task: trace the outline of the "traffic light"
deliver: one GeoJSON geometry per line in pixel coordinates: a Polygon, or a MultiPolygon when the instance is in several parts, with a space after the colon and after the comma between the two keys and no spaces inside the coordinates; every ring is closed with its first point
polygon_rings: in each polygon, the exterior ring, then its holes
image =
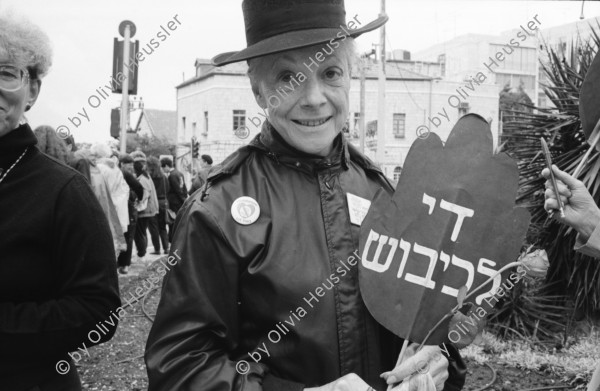
{"type": "Polygon", "coordinates": [[[191,141],[192,149],[192,158],[198,158],[199,156],[199,142],[194,138],[192,138],[192,143],[191,141]]]}
{"type": "Polygon", "coordinates": [[[110,131],[111,137],[118,139],[120,139],[120,109],[118,108],[113,108],[111,111],[111,122],[110,131]]]}

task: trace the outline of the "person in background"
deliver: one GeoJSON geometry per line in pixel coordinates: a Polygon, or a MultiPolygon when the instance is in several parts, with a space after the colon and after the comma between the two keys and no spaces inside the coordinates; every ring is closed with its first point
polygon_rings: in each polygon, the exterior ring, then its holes
{"type": "Polygon", "coordinates": [[[138,261],[143,262],[148,244],[147,231],[150,220],[155,217],[158,212],[158,201],[154,185],[149,176],[146,169],[146,159],[135,153],[134,162],[134,170],[138,180],[144,188],[144,195],[137,207],[138,213],[138,219],[134,239],[137,249],[138,261]]]}
{"type": "Polygon", "coordinates": [[[109,187],[100,167],[99,161],[110,156],[111,152],[109,146],[98,143],[93,145],[88,152],[84,150],[77,151],[81,156],[88,155],[90,166],[90,184],[106,215],[112,233],[114,245],[116,252],[115,257],[121,251],[126,250],[126,243],[122,226],[110,193],[109,187]]]}
{"type": "Polygon", "coordinates": [[[69,156],[69,152],[65,143],[57,134],[51,126],[43,125],[38,127],[33,131],[38,141],[37,147],[42,152],[56,159],[65,164],[68,164],[69,156]]]}
{"type": "Polygon", "coordinates": [[[193,194],[196,190],[200,189],[206,182],[209,173],[213,163],[212,157],[205,154],[201,156],[201,163],[200,161],[201,169],[197,174],[192,182],[192,185],[189,194],[193,194]]]}
{"type": "Polygon", "coordinates": [[[120,157],[120,165],[123,176],[130,190],[129,192],[128,207],[129,222],[125,236],[127,248],[118,255],[118,270],[120,274],[128,274],[131,263],[131,259],[134,236],[136,231],[138,212],[135,206],[137,201],[143,199],[144,189],[140,182],[136,179],[133,166],[134,162],[133,158],[128,154],[125,154],[120,157]]]}
{"type": "Polygon", "coordinates": [[[154,251],[150,254],[160,254],[161,244],[165,254],[168,254],[169,246],[166,224],[166,216],[168,205],[167,197],[168,185],[168,181],[161,169],[160,162],[157,157],[149,157],[147,161],[148,172],[156,190],[156,194],[158,201],[158,214],[149,220],[149,229],[154,251]]]}
{"type": "Polygon", "coordinates": [[[70,135],[64,140],[66,145],[69,157],[68,158],[68,164],[72,167],[78,171],[87,179],[88,183],[92,182],[91,181],[90,176],[90,169],[89,160],[75,155],[78,149],[75,143],[75,141],[72,135],[70,135]]]}
{"type": "Polygon", "coordinates": [[[82,391],[82,385],[75,365],[67,354],[86,343],[87,348],[111,340],[118,322],[112,314],[121,304],[115,264],[115,252],[107,219],[89,184],[81,174],[40,152],[36,147],[37,139],[23,115],[34,106],[42,85],[42,79],[50,69],[52,54],[49,39],[36,25],[13,14],[0,13],[0,294],[0,389],[8,391],[82,391]],[[91,342],[87,334],[101,323],[108,328],[91,342]],[[104,323],[112,316],[114,327],[104,323]],[[58,373],[57,369],[67,369],[66,374],[58,373]]]}
{"type": "MultiPolygon", "coordinates": [[[[110,158],[103,158],[98,161],[98,166],[107,184],[123,233],[127,231],[129,223],[128,201],[130,189],[126,182],[122,173],[118,166],[118,153],[109,150],[111,154],[110,158]]],[[[103,149],[109,148],[106,144],[103,149]]]]}
{"type": "MultiPolygon", "coordinates": [[[[161,161],[161,166],[164,172],[168,177],[169,188],[167,193],[167,197],[169,209],[176,213],[177,213],[187,198],[187,190],[184,179],[183,174],[173,167],[173,163],[171,159],[167,158],[163,158],[161,161]]],[[[173,224],[169,224],[169,241],[172,241],[173,231],[173,224]]]]}
{"type": "MultiPolygon", "coordinates": [[[[554,211],[553,216],[556,220],[571,227],[577,231],[576,242],[574,248],[577,251],[594,258],[600,259],[600,209],[583,183],[553,165],[552,169],[558,185],[559,196],[555,192],[550,177],[550,171],[546,167],[542,172],[542,176],[547,179],[545,183],[545,202],[544,207],[547,212],[554,211]],[[564,206],[564,218],[557,212],[559,208],[557,198],[560,197],[564,206]]],[[[588,386],[587,391],[600,391],[600,362],[597,367],[588,386]]]]}

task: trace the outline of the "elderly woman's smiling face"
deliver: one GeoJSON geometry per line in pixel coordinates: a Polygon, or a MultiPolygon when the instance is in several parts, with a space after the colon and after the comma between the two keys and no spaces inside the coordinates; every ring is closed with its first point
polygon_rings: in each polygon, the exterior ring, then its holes
{"type": "Polygon", "coordinates": [[[288,51],[252,61],[250,71],[253,91],[259,105],[264,108],[268,108],[270,122],[287,143],[299,150],[308,153],[325,156],[331,151],[334,139],[346,123],[349,107],[350,69],[349,58],[351,51],[346,45],[352,45],[347,41],[320,62],[315,59],[316,54],[320,51],[323,45],[288,51]],[[311,57],[319,65],[311,64],[311,57]]]}
{"type": "MultiPolygon", "coordinates": [[[[32,107],[38,95],[40,83],[39,80],[28,80],[20,88],[14,91],[6,91],[0,87],[0,138],[17,128],[20,120],[26,110],[28,105],[32,107]]],[[[15,66],[20,67],[16,64],[12,63],[7,55],[0,49],[0,72],[3,65],[15,66]]]]}

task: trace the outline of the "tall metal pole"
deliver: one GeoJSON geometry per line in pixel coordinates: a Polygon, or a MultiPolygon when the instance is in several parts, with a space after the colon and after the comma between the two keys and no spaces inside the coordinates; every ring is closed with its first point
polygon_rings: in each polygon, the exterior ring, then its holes
{"type": "Polygon", "coordinates": [[[365,72],[366,58],[362,55],[359,62],[360,72],[360,110],[359,125],[360,149],[361,153],[365,153],[365,98],[365,72]]]}
{"type": "Polygon", "coordinates": [[[120,152],[125,155],[126,151],[126,139],[129,111],[129,98],[128,94],[129,86],[129,69],[130,35],[130,25],[126,25],[125,29],[124,38],[123,61],[123,67],[122,72],[124,76],[122,84],[122,93],[121,116],[120,125],[121,123],[121,135],[120,152]]]}
{"type": "MultiPolygon", "coordinates": [[[[385,127],[385,119],[386,115],[385,104],[385,85],[386,81],[385,68],[385,25],[380,28],[380,41],[379,45],[380,55],[379,69],[378,88],[378,111],[377,132],[378,136],[376,161],[377,160],[385,174],[384,161],[385,163],[385,136],[386,132],[385,127]]],[[[385,15],[385,0],[381,0],[381,15],[385,15]]]]}

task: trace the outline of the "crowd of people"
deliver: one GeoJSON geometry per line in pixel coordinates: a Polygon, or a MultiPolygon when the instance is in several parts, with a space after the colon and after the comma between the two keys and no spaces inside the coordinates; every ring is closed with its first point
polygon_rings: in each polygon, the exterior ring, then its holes
{"type": "MultiPolygon", "coordinates": [[[[139,263],[144,261],[148,245],[148,231],[154,251],[150,255],[168,254],[174,218],[188,196],[183,174],[173,167],[172,159],[164,156],[161,160],[154,156],[147,157],[144,152],[137,150],[129,154],[121,154],[105,143],[96,143],[87,148],[78,149],[72,135],[62,140],[51,126],[44,125],[36,128],[34,132],[38,140],[37,146],[40,151],[77,170],[87,179],[108,220],[118,261],[118,271],[122,274],[128,274],[131,263],[134,242],[139,263]]],[[[205,181],[212,164],[212,159],[208,154],[201,157],[201,169],[193,179],[189,195],[200,188],[205,181]]]]}
{"type": "MultiPolygon", "coordinates": [[[[117,273],[129,274],[134,242],[139,260],[145,258],[149,232],[155,255],[176,248],[181,262],[166,274],[154,323],[149,334],[144,355],[150,391],[178,390],[351,391],[395,390],[456,391],[463,389],[468,369],[457,348],[450,342],[416,352],[413,344],[401,355],[402,340],[377,322],[363,302],[357,267],[342,269],[342,262],[357,252],[362,221],[357,211],[348,208],[347,195],[369,203],[379,191],[392,195],[395,188],[376,165],[348,142],[342,133],[349,115],[351,72],[356,53],[354,38],[385,25],[388,19],[384,14],[364,26],[346,29],[343,0],[297,0],[293,1],[243,0],[247,48],[214,56],[215,67],[247,60],[251,88],[258,105],[269,114],[257,136],[213,170],[211,156],[205,155],[188,193],[183,174],[175,168],[172,159],[147,156],[141,150],[122,155],[102,142],[80,149],[72,136],[62,140],[49,125],[32,130],[24,114],[34,106],[53,57],[48,37],[32,23],[0,14],[0,255],[0,389],[14,391],[81,391],[83,387],[75,368],[62,375],[56,372],[57,360],[72,362],[68,356],[86,341],[86,348],[110,340],[119,324],[114,317],[121,305],[117,273]],[[271,98],[296,75],[305,75],[301,85],[275,105],[271,98]],[[320,63],[305,76],[306,60],[314,56],[320,63]],[[307,300],[307,294],[322,286],[332,291],[307,300]],[[88,335],[102,323],[102,338],[92,340],[88,335]]],[[[579,232],[575,249],[600,259],[600,210],[581,182],[556,169],[558,194],[546,183],[546,210],[554,210],[565,204],[565,217],[558,219],[579,232]]],[[[599,391],[600,367],[587,390],[599,391]]]]}

